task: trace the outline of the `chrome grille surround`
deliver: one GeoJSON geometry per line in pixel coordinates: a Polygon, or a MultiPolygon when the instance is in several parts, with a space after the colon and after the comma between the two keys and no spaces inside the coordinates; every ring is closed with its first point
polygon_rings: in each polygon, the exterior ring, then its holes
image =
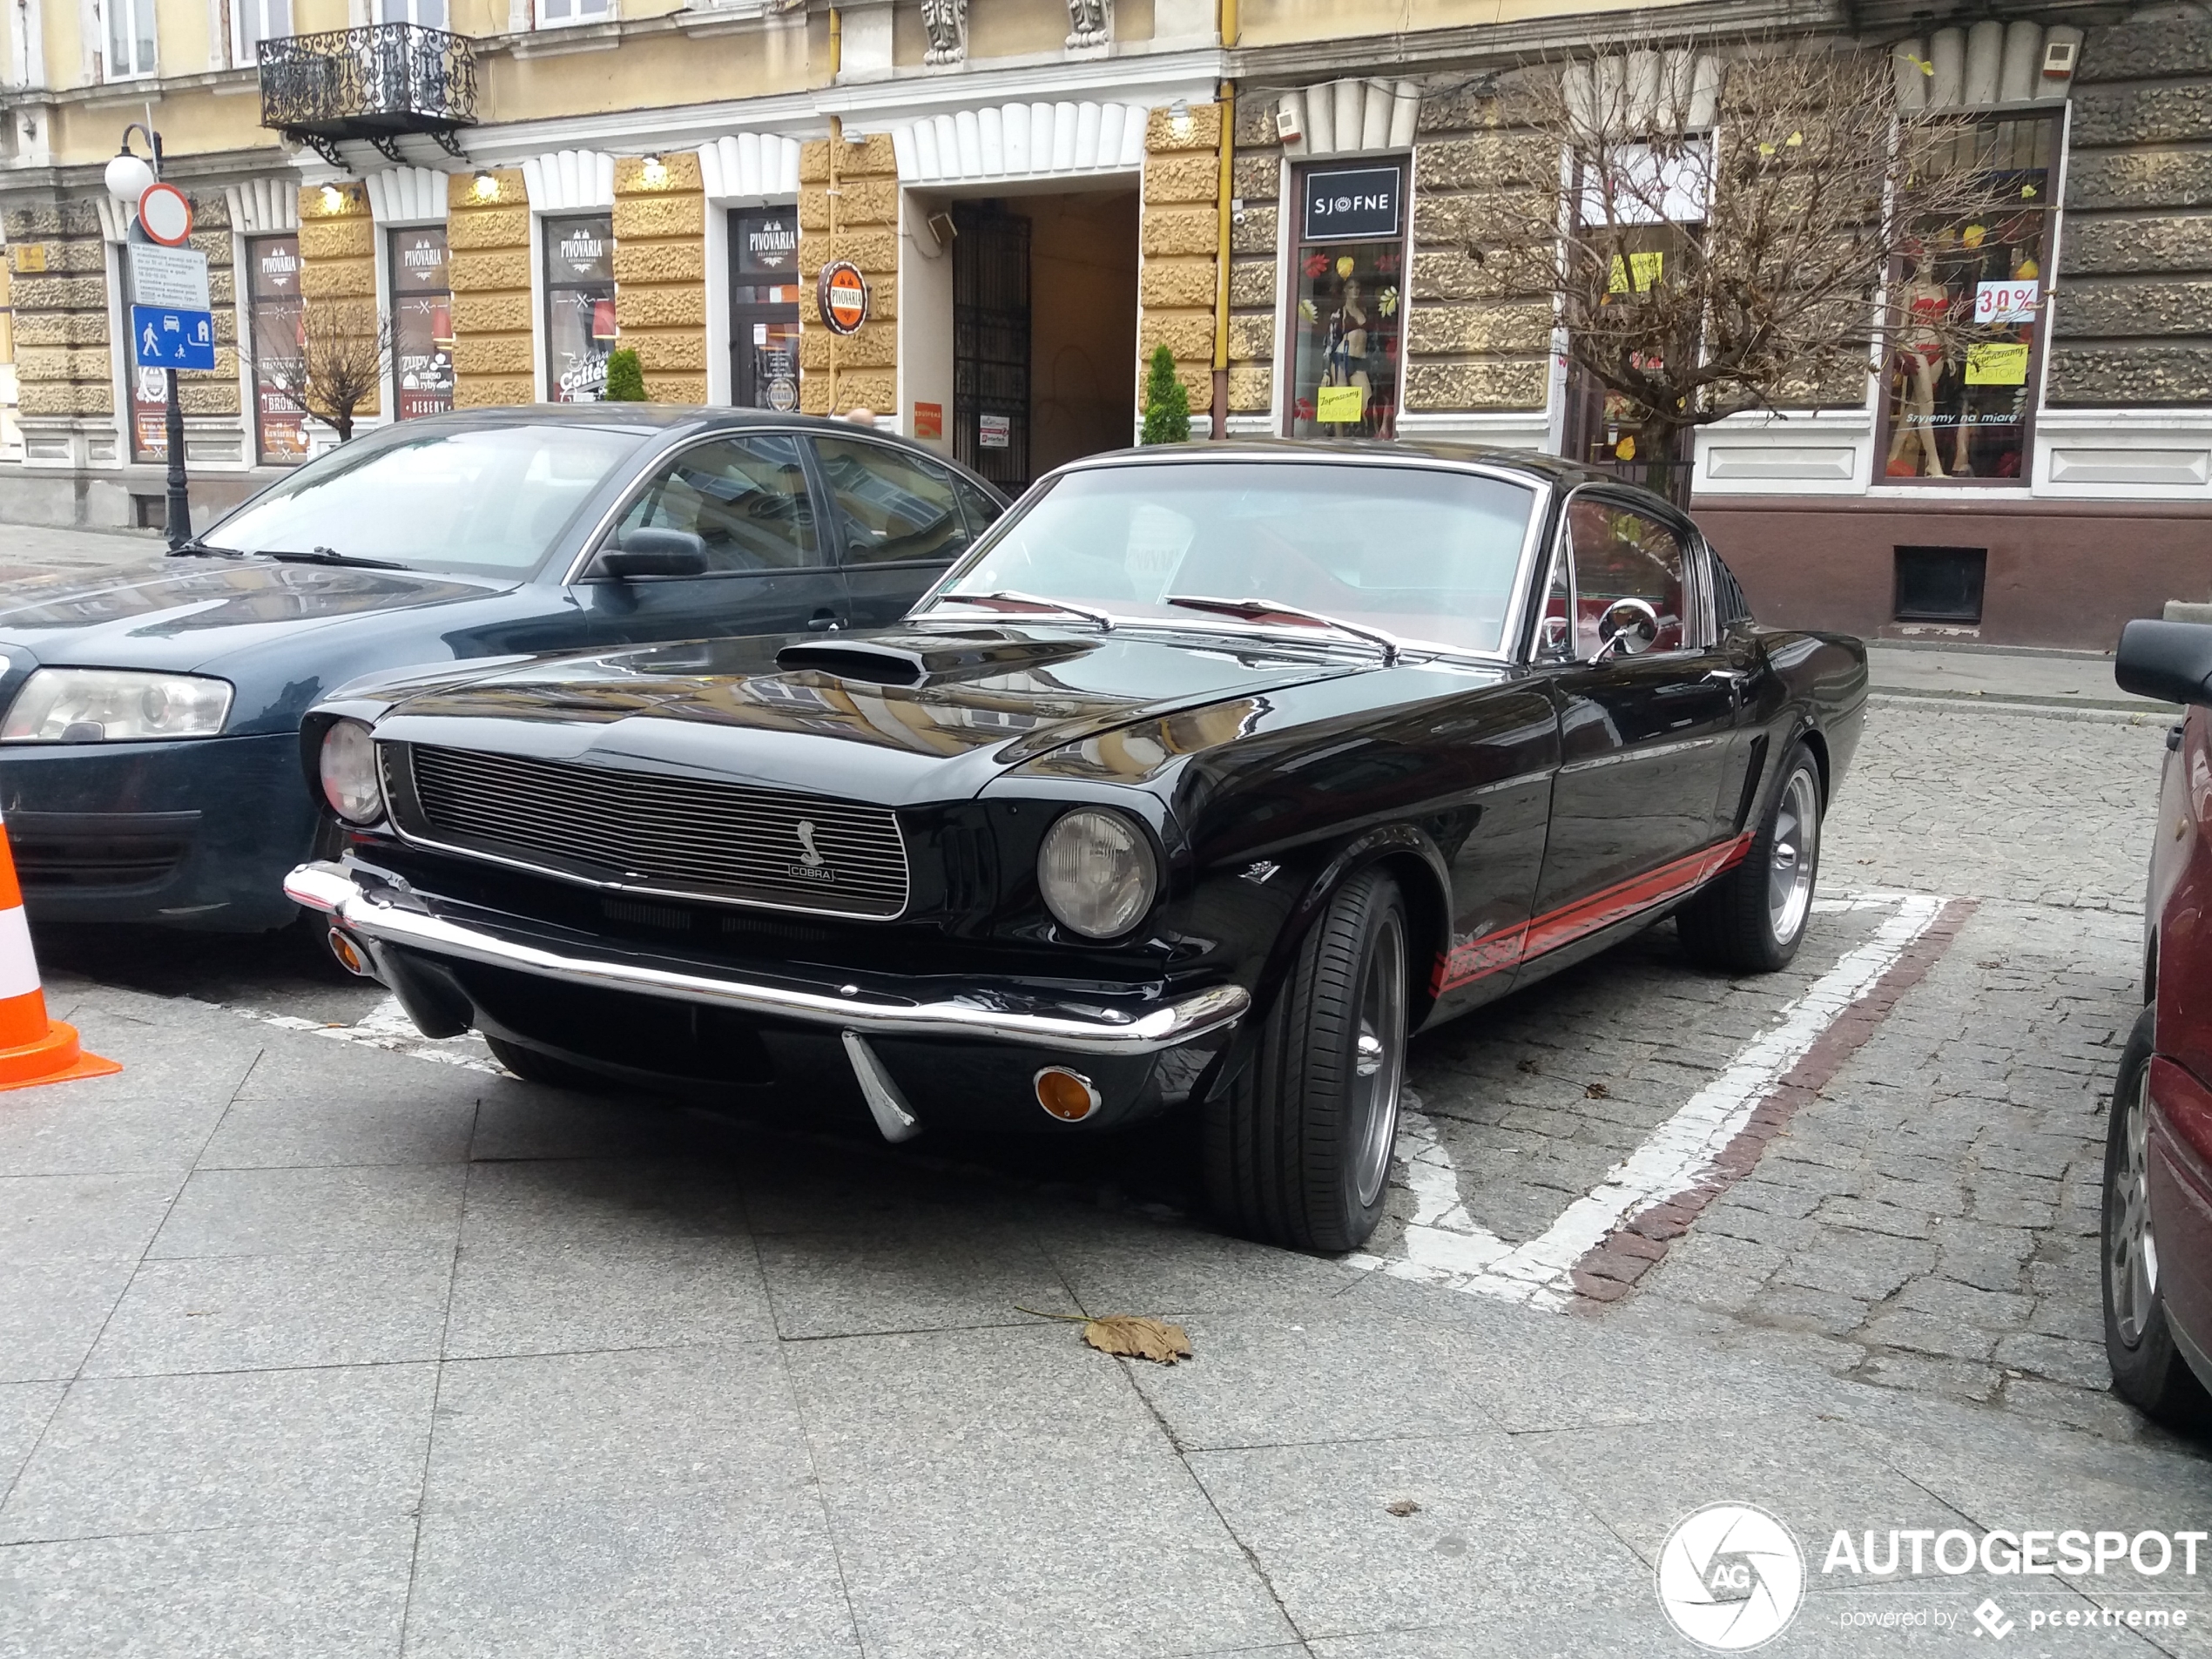
{"type": "Polygon", "coordinates": [[[910,870],[896,815],[887,808],[695,777],[428,745],[385,742],[378,745],[393,820],[404,840],[607,888],[692,900],[869,920],[896,920],[909,904],[910,870]]]}

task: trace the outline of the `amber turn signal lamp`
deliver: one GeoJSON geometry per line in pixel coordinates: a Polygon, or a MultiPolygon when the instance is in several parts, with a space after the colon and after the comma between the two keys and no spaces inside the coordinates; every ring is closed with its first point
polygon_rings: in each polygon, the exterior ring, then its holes
{"type": "Polygon", "coordinates": [[[1087,1078],[1064,1068],[1049,1067],[1036,1072],[1033,1083],[1039,1103],[1050,1116],[1065,1122],[1082,1122],[1095,1113],[1102,1103],[1100,1095],[1087,1078]]]}
{"type": "Polygon", "coordinates": [[[357,946],[340,930],[334,928],[328,932],[328,948],[341,967],[357,976],[369,977],[371,971],[368,962],[357,946]]]}

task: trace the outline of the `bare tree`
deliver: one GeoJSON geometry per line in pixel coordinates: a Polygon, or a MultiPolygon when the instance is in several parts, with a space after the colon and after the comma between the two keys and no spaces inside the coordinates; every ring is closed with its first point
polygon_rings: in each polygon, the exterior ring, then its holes
{"type": "Polygon", "coordinates": [[[1701,54],[1642,52],[1592,62],[1531,64],[1509,78],[1500,95],[1500,125],[1521,130],[1501,153],[1519,159],[1496,190],[1474,199],[1467,252],[1521,293],[1553,294],[1568,361],[1624,402],[1653,486],[1681,498],[1689,481],[1672,462],[1682,431],[1743,411],[1814,401],[1877,372],[1898,351],[1960,354],[1972,336],[1971,304],[1932,304],[1917,273],[1925,235],[1990,207],[1989,178],[1955,119],[1902,106],[1891,60],[1846,47],[1753,40],[1701,54]]]}
{"type": "Polygon", "coordinates": [[[291,350],[256,351],[256,381],[300,413],[331,428],[341,443],[350,439],[358,412],[378,397],[392,360],[393,335],[390,320],[379,314],[373,301],[310,301],[300,310],[296,344],[291,350]]]}

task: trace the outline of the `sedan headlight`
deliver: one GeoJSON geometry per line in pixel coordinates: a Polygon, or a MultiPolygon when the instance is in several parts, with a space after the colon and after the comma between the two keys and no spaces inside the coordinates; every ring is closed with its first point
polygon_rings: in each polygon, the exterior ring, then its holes
{"type": "Polygon", "coordinates": [[[1064,813],[1047,833],[1039,854],[1038,874],[1042,898],[1054,915],[1069,928],[1089,938],[1108,939],[1127,931],[1147,914],[1157,890],[1157,866],[1148,836],[1132,821],[1119,813],[1083,807],[1064,813]]]}
{"type": "Polygon", "coordinates": [[[319,755],[319,776],[325,798],[334,813],[348,822],[368,826],[382,819],[386,812],[370,728],[357,721],[340,719],[325,732],[319,755]]]}
{"type": "Polygon", "coordinates": [[[233,699],[233,687],[225,680],[199,676],[97,669],[43,668],[34,671],[13,701],[0,728],[0,742],[95,742],[215,736],[221,732],[233,699]]]}

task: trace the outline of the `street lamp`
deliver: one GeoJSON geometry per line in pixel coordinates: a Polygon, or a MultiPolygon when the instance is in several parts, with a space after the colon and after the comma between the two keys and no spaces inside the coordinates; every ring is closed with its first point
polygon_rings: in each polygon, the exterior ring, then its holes
{"type": "MultiPolygon", "coordinates": [[[[177,369],[165,368],[165,445],[166,452],[166,541],[172,550],[192,539],[185,455],[185,438],[177,369]]],[[[105,166],[104,179],[109,195],[127,207],[135,207],[146,189],[158,179],[162,152],[161,137],[149,127],[135,121],[124,129],[119,152],[105,166]],[[151,154],[151,160],[136,154],[131,147],[132,134],[139,133],[151,154]]],[[[135,217],[130,223],[129,239],[132,242],[151,242],[135,217]]]]}

